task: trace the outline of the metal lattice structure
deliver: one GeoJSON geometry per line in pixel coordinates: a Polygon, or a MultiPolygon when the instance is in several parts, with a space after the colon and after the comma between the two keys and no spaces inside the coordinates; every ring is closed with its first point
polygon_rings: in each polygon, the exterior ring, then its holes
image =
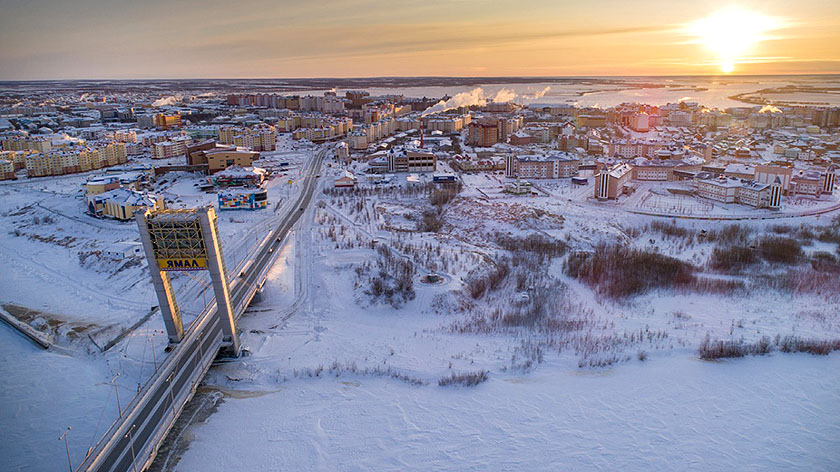
{"type": "Polygon", "coordinates": [[[212,206],[190,209],[150,210],[136,215],[138,226],[164,322],[171,343],[179,343],[184,335],[183,323],[168,273],[172,271],[184,271],[205,270],[209,271],[217,308],[216,312],[223,322],[224,345],[229,346],[231,351],[238,354],[239,342],[221,248],[215,211],[212,206]]]}
{"type": "Polygon", "coordinates": [[[202,234],[201,223],[198,212],[194,209],[186,210],[166,210],[151,212],[146,215],[146,222],[153,250],[157,260],[176,259],[207,259],[207,250],[202,234]]]}

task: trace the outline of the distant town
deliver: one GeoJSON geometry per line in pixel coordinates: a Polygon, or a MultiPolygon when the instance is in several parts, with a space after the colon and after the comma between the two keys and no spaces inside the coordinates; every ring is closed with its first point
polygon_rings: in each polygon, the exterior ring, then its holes
{"type": "Polygon", "coordinates": [[[460,97],[415,98],[398,95],[376,96],[360,89],[339,93],[327,91],[321,95],[285,95],[269,93],[198,94],[163,97],[153,93],[75,94],[39,94],[36,100],[7,93],[0,108],[0,180],[47,178],[85,172],[92,176],[84,183],[85,205],[79,209],[97,217],[128,219],[140,208],[159,208],[174,204],[154,192],[154,181],[171,172],[191,172],[201,176],[199,187],[218,194],[219,209],[260,209],[268,207],[263,181],[284,176],[283,163],[271,161],[281,137],[291,142],[330,143],[337,163],[346,171],[335,179],[335,187],[418,181],[418,174],[429,174],[438,182],[473,173],[497,174],[501,191],[517,195],[552,193],[539,182],[560,179],[590,190],[574,193],[589,202],[608,202],[643,213],[709,216],[728,211],[726,205],[781,211],[814,210],[833,202],[837,165],[840,161],[840,107],[761,105],[714,109],[689,100],[658,106],[637,103],[601,108],[477,99],[470,93],[460,97]]]}

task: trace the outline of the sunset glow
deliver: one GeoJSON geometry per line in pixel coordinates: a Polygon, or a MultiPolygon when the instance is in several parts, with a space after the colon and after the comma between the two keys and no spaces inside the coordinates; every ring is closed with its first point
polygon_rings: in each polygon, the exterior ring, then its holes
{"type": "Polygon", "coordinates": [[[754,48],[758,43],[773,38],[768,34],[785,26],[783,20],[740,8],[728,8],[714,13],[707,17],[695,21],[689,24],[686,29],[689,34],[697,38],[697,42],[701,44],[718,57],[721,71],[728,74],[734,72],[736,64],[747,54],[754,52],[754,48]]]}
{"type": "Polygon", "coordinates": [[[59,78],[213,78],[453,76],[567,76],[735,74],[780,74],[837,73],[840,69],[840,21],[836,4],[822,0],[805,0],[796,4],[775,0],[759,3],[740,0],[736,7],[718,1],[700,5],[664,0],[637,2],[582,2],[530,0],[513,9],[497,0],[402,2],[398,5],[385,0],[337,0],[325,3],[254,0],[201,4],[195,0],[132,2],[31,0],[7,4],[0,21],[0,80],[59,78]]]}

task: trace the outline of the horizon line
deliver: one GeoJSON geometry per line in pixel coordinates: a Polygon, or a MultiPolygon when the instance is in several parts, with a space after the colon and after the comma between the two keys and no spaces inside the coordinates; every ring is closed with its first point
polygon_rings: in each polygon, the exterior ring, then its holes
{"type": "Polygon", "coordinates": [[[183,81],[216,80],[232,81],[237,80],[253,81],[258,80],[292,80],[296,81],[315,80],[365,80],[388,79],[539,79],[573,79],[604,78],[647,78],[694,77],[734,78],[753,77],[796,77],[819,76],[840,76],[839,72],[817,73],[753,74],[664,74],[642,75],[522,75],[496,76],[460,76],[456,75],[428,76],[375,76],[353,77],[219,77],[192,77],[168,78],[164,77],[126,78],[84,78],[38,79],[6,79],[0,80],[0,84],[11,83],[61,82],[94,81],[183,81]]]}

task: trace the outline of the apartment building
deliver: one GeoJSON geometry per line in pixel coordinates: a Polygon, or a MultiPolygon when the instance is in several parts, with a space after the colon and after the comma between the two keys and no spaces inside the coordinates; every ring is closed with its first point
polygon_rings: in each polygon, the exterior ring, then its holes
{"type": "Polygon", "coordinates": [[[184,156],[186,153],[186,148],[193,141],[187,136],[176,136],[167,141],[159,142],[155,143],[152,147],[152,159],[163,159],[184,156]]]}
{"type": "Polygon", "coordinates": [[[335,94],[328,93],[323,96],[309,96],[301,97],[299,107],[300,110],[309,111],[316,111],[331,114],[339,114],[345,112],[345,103],[343,99],[336,96],[335,94]]]}
{"type": "Polygon", "coordinates": [[[0,159],[0,180],[10,180],[15,179],[15,169],[14,162],[9,160],[0,159]]]}
{"type": "Polygon", "coordinates": [[[490,147],[499,142],[499,127],[498,123],[492,123],[475,121],[469,124],[468,144],[479,147],[490,147]]]}
{"type": "Polygon", "coordinates": [[[412,148],[395,148],[390,150],[383,156],[372,159],[369,163],[368,173],[388,173],[431,172],[437,171],[437,159],[434,153],[419,150],[412,148]]]}
{"type": "Polygon", "coordinates": [[[11,162],[15,170],[17,170],[25,168],[25,159],[27,155],[34,153],[39,151],[26,150],[21,151],[0,151],[0,159],[5,160],[11,162]]]}
{"type": "Polygon", "coordinates": [[[126,163],[127,155],[124,143],[110,143],[106,145],[95,148],[84,146],[62,150],[55,150],[45,153],[34,153],[26,156],[26,166],[28,177],[40,177],[83,172],[126,163]]]}
{"type": "Polygon", "coordinates": [[[116,142],[127,143],[137,143],[138,141],[136,131],[132,130],[118,130],[113,133],[113,138],[116,142]]]}
{"type": "Polygon", "coordinates": [[[536,155],[518,156],[508,155],[505,160],[505,173],[507,177],[515,177],[533,179],[546,179],[567,178],[577,175],[580,163],[580,159],[576,156],[564,153],[557,153],[547,156],[536,155]]]}
{"type": "Polygon", "coordinates": [[[32,138],[16,137],[4,139],[2,143],[2,150],[7,151],[26,151],[28,150],[40,152],[49,152],[52,148],[52,144],[51,140],[41,137],[32,138]]]}
{"type": "Polygon", "coordinates": [[[264,126],[260,127],[247,128],[229,127],[223,127],[218,130],[218,136],[220,144],[231,145],[247,148],[256,151],[274,151],[276,148],[277,130],[273,127],[264,126]]]}

